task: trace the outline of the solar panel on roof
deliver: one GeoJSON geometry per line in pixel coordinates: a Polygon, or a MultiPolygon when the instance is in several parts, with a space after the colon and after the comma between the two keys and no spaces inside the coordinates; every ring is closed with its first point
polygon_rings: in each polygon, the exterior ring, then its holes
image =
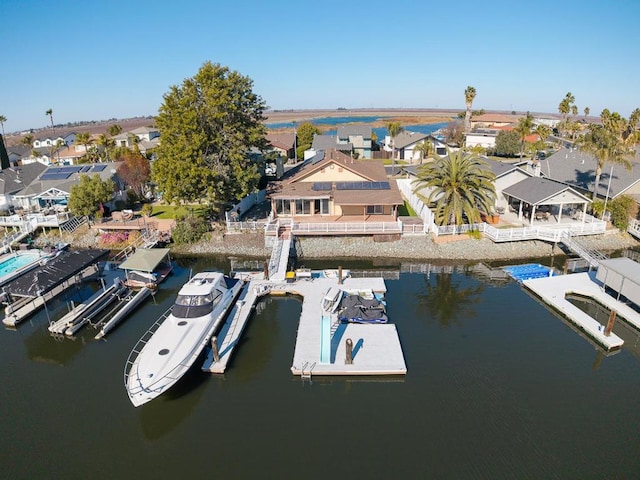
{"type": "Polygon", "coordinates": [[[359,182],[336,182],[336,189],[339,190],[387,190],[391,188],[389,182],[367,182],[361,181],[359,182]]]}
{"type": "Polygon", "coordinates": [[[332,188],[332,183],[330,182],[314,182],[312,186],[312,190],[317,191],[330,191],[332,188]]]}
{"type": "Polygon", "coordinates": [[[85,166],[79,171],[82,172],[88,172],[91,168],[91,166],[85,166]]]}
{"type": "Polygon", "coordinates": [[[108,166],[106,165],[94,165],[92,171],[95,172],[101,172],[108,166]]]}

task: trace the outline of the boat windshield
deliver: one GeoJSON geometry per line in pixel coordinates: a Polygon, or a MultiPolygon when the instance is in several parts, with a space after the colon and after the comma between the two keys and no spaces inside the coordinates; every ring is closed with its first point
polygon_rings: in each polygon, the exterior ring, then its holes
{"type": "Polygon", "coordinates": [[[219,301],[222,293],[217,290],[204,295],[178,295],[173,308],[172,312],[175,317],[182,318],[194,318],[204,316],[212,312],[215,306],[219,301]]]}

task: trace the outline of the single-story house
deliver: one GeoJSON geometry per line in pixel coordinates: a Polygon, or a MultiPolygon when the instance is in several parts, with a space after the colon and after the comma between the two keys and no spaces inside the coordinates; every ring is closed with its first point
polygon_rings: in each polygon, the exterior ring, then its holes
{"type": "Polygon", "coordinates": [[[267,133],[266,138],[272,150],[282,157],[289,159],[295,158],[295,133],[267,133]]]}
{"type": "MultiPolygon", "coordinates": [[[[0,170],[0,210],[6,211],[15,204],[14,199],[15,194],[22,190],[37,178],[43,171],[47,169],[47,166],[38,162],[28,164],[19,166],[14,166],[0,170]]],[[[22,206],[19,202],[14,206],[22,206]]]]}

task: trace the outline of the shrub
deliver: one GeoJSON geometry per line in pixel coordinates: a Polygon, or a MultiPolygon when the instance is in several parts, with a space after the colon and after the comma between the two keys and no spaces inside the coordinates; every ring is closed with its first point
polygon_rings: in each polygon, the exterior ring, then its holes
{"type": "Polygon", "coordinates": [[[624,195],[610,201],[611,221],[614,226],[623,231],[626,231],[629,223],[629,218],[631,217],[635,218],[638,212],[638,206],[633,198],[625,195],[624,195]]]}
{"type": "Polygon", "coordinates": [[[176,226],[172,232],[172,238],[175,244],[179,244],[194,243],[202,239],[206,233],[210,231],[210,223],[205,219],[197,217],[186,217],[177,222],[176,226]]]}
{"type": "Polygon", "coordinates": [[[114,250],[117,249],[124,248],[130,242],[129,236],[129,232],[123,231],[119,231],[117,232],[108,232],[101,234],[98,240],[98,244],[102,247],[114,250]]]}
{"type": "Polygon", "coordinates": [[[147,203],[146,203],[142,206],[141,210],[141,214],[146,217],[148,217],[152,216],[153,212],[153,207],[151,204],[147,203]]]}

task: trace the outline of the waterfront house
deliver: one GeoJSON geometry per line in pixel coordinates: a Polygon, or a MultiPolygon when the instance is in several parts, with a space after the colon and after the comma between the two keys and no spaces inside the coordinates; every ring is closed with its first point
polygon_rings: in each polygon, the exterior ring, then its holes
{"type": "MultiPolygon", "coordinates": [[[[597,161],[593,155],[573,148],[562,148],[555,153],[540,161],[540,174],[546,177],[570,186],[579,191],[590,196],[594,190],[595,172],[597,161]]],[[[631,162],[631,169],[627,170],[622,164],[605,163],[597,190],[597,196],[603,200],[608,197],[609,201],[621,195],[630,195],[640,203],[640,157],[637,153],[631,162]]]]}
{"type": "MultiPolygon", "coordinates": [[[[22,190],[43,172],[47,168],[43,163],[36,162],[24,165],[11,167],[0,170],[0,210],[7,211],[11,209],[14,205],[14,197],[16,193],[22,190]]],[[[16,205],[20,206],[19,201],[16,205]]]]}
{"type": "Polygon", "coordinates": [[[314,136],[311,148],[304,153],[304,160],[307,160],[316,156],[319,152],[323,152],[329,150],[335,150],[343,152],[350,155],[353,150],[353,145],[349,143],[338,143],[338,139],[337,135],[314,134],[314,136]]]}
{"type": "MultiPolygon", "coordinates": [[[[354,159],[342,152],[330,149],[316,155],[313,159],[309,160],[294,174],[280,181],[269,183],[269,193],[273,221],[284,221],[288,223],[323,223],[327,224],[370,223],[396,222],[398,214],[398,207],[404,203],[396,182],[387,179],[382,160],[354,159]]],[[[339,234],[353,234],[345,229],[339,234]]],[[[304,233],[295,232],[299,235],[304,233]]]]}
{"type": "Polygon", "coordinates": [[[410,131],[403,131],[391,139],[388,134],[385,138],[385,150],[390,152],[393,151],[394,158],[398,160],[417,161],[421,160],[421,153],[415,148],[424,141],[429,141],[429,135],[422,133],[410,131]]]}

